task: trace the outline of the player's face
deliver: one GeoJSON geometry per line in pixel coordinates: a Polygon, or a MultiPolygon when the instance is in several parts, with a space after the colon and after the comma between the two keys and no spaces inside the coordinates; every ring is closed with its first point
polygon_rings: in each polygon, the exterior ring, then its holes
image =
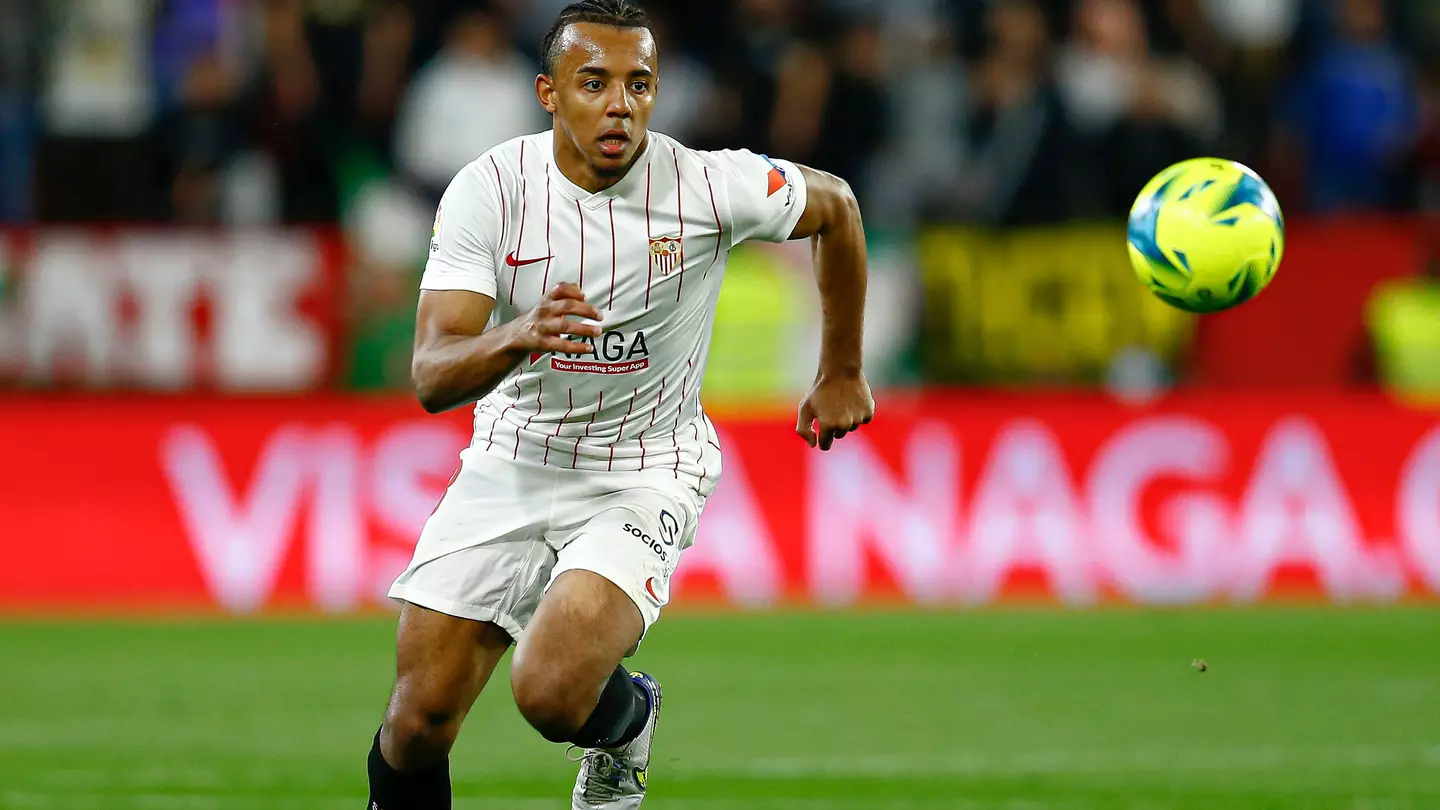
{"type": "Polygon", "coordinates": [[[655,97],[657,62],[653,38],[648,30],[583,23],[570,25],[562,34],[563,54],[555,66],[554,75],[537,79],[537,91],[543,106],[555,116],[557,136],[569,141],[560,148],[572,147],[599,177],[614,177],[623,173],[643,145],[655,97]]]}

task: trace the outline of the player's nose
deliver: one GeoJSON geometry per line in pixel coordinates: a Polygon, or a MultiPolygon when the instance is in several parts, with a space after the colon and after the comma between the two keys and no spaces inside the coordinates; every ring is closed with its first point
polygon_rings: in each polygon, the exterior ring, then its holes
{"type": "Polygon", "coordinates": [[[607,115],[614,117],[628,118],[632,112],[632,102],[628,92],[623,89],[619,89],[618,91],[611,94],[607,108],[607,115]]]}

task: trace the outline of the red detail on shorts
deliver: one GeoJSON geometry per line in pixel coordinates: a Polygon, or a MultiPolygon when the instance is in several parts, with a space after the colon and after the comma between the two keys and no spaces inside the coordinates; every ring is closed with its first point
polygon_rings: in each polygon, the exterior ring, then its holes
{"type": "Polygon", "coordinates": [[[652,599],[658,603],[662,600],[660,598],[655,592],[653,588],[654,577],[649,577],[645,583],[645,589],[652,599]]]}

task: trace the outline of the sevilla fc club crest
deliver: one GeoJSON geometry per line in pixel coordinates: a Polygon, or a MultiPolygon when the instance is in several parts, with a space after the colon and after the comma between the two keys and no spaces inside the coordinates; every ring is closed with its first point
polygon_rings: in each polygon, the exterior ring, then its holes
{"type": "Polygon", "coordinates": [[[658,269],[660,275],[667,276],[674,270],[679,259],[681,247],[679,239],[672,237],[659,237],[649,239],[649,254],[652,271],[658,269]]]}

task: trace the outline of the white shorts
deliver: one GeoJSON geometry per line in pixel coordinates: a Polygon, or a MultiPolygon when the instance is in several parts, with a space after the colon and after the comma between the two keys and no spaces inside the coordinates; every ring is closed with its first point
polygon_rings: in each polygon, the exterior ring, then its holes
{"type": "Polygon", "coordinates": [[[474,446],[461,452],[462,466],[423,528],[410,564],[389,589],[389,597],[457,617],[496,623],[518,641],[551,583],[566,570],[587,570],[603,576],[624,591],[639,609],[647,632],[668,600],[670,582],[682,551],[692,545],[705,498],[663,471],[601,473],[535,465],[495,457],[474,446]]]}

